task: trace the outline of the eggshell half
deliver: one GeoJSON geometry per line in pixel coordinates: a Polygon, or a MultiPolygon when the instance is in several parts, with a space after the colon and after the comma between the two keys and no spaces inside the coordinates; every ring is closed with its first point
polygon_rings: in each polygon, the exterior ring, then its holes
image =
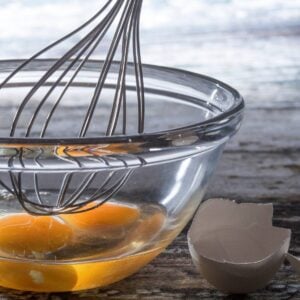
{"type": "Polygon", "coordinates": [[[188,234],[188,241],[191,254],[194,263],[205,278],[214,286],[223,292],[232,293],[248,293],[264,287],[269,282],[280,267],[289,248],[291,232],[287,229],[272,227],[273,206],[270,204],[238,204],[232,201],[223,199],[214,199],[204,203],[198,211],[188,234]]]}

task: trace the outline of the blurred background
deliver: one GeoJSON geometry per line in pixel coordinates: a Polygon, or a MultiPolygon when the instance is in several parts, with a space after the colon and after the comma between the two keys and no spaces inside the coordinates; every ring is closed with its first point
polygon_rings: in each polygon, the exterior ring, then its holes
{"type": "MultiPolygon", "coordinates": [[[[144,4],[141,29],[143,57],[143,62],[183,68],[213,76],[234,86],[242,92],[246,98],[250,98],[249,106],[256,100],[250,94],[259,92],[263,88],[265,100],[260,104],[268,106],[272,96],[272,104],[285,105],[293,95],[294,88],[300,81],[299,67],[300,61],[300,0],[153,0],[146,0],[144,4]],[[277,97],[273,89],[280,89],[281,96],[277,97]],[[284,86],[278,85],[280,81],[284,86]]],[[[78,26],[96,12],[104,1],[100,0],[0,0],[0,59],[15,58],[25,58],[78,26]]],[[[294,101],[290,102],[295,105],[294,101]]]]}

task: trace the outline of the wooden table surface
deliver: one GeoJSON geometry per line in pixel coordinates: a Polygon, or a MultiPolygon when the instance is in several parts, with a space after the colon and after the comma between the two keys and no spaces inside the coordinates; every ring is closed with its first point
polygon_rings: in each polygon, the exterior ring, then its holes
{"type": "MultiPolygon", "coordinates": [[[[258,203],[274,203],[275,209],[274,223],[279,226],[291,228],[293,232],[290,253],[300,256],[300,16],[300,2],[269,0],[264,4],[256,0],[251,3],[256,7],[232,6],[229,10],[233,17],[225,27],[219,21],[216,27],[203,25],[200,21],[194,24],[178,26],[171,31],[165,23],[159,31],[144,30],[143,35],[144,62],[169,65],[203,73],[216,77],[236,87],[243,95],[247,104],[245,120],[239,133],[228,145],[214,177],[211,182],[206,198],[222,197],[258,203]],[[265,21],[263,13],[269,21],[265,21]]],[[[0,299],[146,299],[150,300],[167,299],[300,299],[300,277],[294,273],[289,265],[285,264],[266,288],[247,296],[232,296],[222,294],[209,285],[197,272],[190,259],[186,237],[187,228],[165,252],[134,276],[106,288],[78,293],[52,294],[33,294],[0,289],[0,299]]],[[[226,1],[215,1],[216,19],[224,7],[226,1]]],[[[166,1],[174,10],[180,1],[166,1]]],[[[185,16],[178,10],[178,20],[182,21],[185,16]]],[[[252,2],[248,0],[243,4],[252,2]]]]}

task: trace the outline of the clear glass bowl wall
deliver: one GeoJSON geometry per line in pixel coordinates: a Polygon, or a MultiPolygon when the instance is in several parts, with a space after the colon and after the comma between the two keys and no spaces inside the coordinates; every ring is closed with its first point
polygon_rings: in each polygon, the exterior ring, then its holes
{"type": "MultiPolygon", "coordinates": [[[[105,285],[123,278],[136,271],[155,257],[177,236],[191,218],[203,198],[209,180],[216,166],[226,142],[239,129],[244,105],[242,99],[234,89],[214,79],[183,71],[156,66],[144,65],[146,101],[145,133],[141,135],[135,134],[137,126],[137,106],[134,77],[129,77],[127,84],[127,136],[122,136],[120,126],[115,137],[103,137],[115,89],[115,82],[119,64],[114,64],[86,138],[77,138],[85,112],[101,67],[102,62],[90,62],[77,79],[57,110],[44,139],[38,137],[49,108],[55,99],[55,93],[40,114],[29,138],[23,138],[26,126],[41,95],[37,93],[24,114],[13,138],[8,136],[14,114],[24,95],[53,61],[45,60],[36,62],[12,81],[9,85],[0,92],[0,186],[0,232],[2,219],[7,223],[7,217],[23,214],[45,214],[45,207],[56,215],[53,219],[66,224],[75,232],[71,242],[56,249],[42,249],[43,254],[25,250],[19,252],[4,245],[7,241],[0,239],[0,267],[7,259],[26,276],[17,283],[8,280],[1,284],[12,288],[45,291],[79,290],[105,285]],[[59,265],[73,266],[75,276],[68,285],[60,287],[53,285],[48,275],[59,265]],[[132,259],[128,264],[128,272],[122,272],[115,263],[110,277],[102,270],[99,263],[120,262],[125,258],[132,259]],[[98,264],[98,281],[83,279],[85,272],[76,270],[94,263],[98,264]],[[38,280],[24,271],[31,268],[31,263],[45,265],[40,271],[44,277],[44,284],[37,284],[38,280]],[[69,215],[65,213],[80,211],[96,207],[93,211],[69,215]],[[124,215],[125,208],[132,218],[124,215]],[[104,224],[100,217],[109,219],[104,224]],[[80,214],[84,222],[79,224],[80,214]]],[[[0,62],[0,81],[21,62],[16,61],[0,62]]],[[[128,73],[133,75],[134,67],[129,66],[128,73]]],[[[12,217],[10,225],[18,226],[12,217]]],[[[44,86],[40,93],[44,93],[48,87],[44,86]]],[[[64,273],[59,269],[57,273],[64,273]]]]}

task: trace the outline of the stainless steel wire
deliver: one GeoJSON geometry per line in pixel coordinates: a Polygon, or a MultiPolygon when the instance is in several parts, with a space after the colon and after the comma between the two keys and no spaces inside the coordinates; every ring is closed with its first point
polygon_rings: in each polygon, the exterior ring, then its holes
{"type": "MultiPolygon", "coordinates": [[[[0,93],[14,84],[14,80],[38,61],[66,42],[72,44],[60,57],[54,60],[52,65],[26,90],[13,116],[7,138],[47,138],[47,132],[57,113],[63,108],[61,104],[67,93],[94,55],[104,54],[104,58],[99,66],[99,74],[90,101],[85,101],[86,105],[77,135],[71,137],[76,139],[87,137],[98,104],[101,100],[103,90],[107,82],[112,66],[119,68],[114,85],[114,89],[107,124],[101,124],[102,118],[96,121],[105,129],[102,135],[107,136],[113,136],[119,124],[123,135],[127,135],[127,70],[128,64],[133,65],[135,78],[136,112],[137,117],[136,133],[144,133],[145,107],[144,86],[139,31],[142,0],[108,0],[98,12],[82,25],[63,37],[38,52],[21,64],[0,83],[0,93]]],[[[1,173],[0,186],[9,194],[13,195],[17,199],[24,210],[32,214],[41,215],[54,215],[62,213],[76,213],[92,209],[108,201],[117,194],[127,181],[136,167],[130,167],[122,157],[117,155],[91,155],[88,151],[82,159],[71,155],[66,149],[59,155],[52,149],[52,160],[57,160],[57,176],[52,176],[56,169],[51,165],[51,171],[44,167],[41,157],[46,155],[43,147],[39,148],[21,145],[14,146],[13,142],[9,149],[5,149],[9,173],[1,173]],[[89,160],[107,166],[103,169],[87,169],[83,164],[89,160]],[[71,170],[65,171],[61,181],[56,183],[56,178],[62,171],[59,166],[62,162],[67,164],[66,168],[71,170]],[[117,162],[121,166],[116,170],[111,166],[111,162],[117,162]],[[31,164],[32,171],[27,169],[27,164],[31,164]]],[[[143,164],[143,160],[137,157],[139,161],[138,166],[143,164]]],[[[132,83],[129,90],[132,92],[132,83]]]]}
{"type": "Polygon", "coordinates": [[[139,33],[141,9],[143,0],[108,0],[98,12],[81,26],[40,51],[23,63],[3,80],[0,84],[0,92],[21,72],[33,62],[47,54],[51,50],[68,41],[72,42],[75,37],[81,36],[79,40],[59,58],[53,64],[30,89],[24,96],[13,118],[9,134],[10,137],[15,137],[22,115],[32,99],[36,96],[40,89],[49,85],[48,81],[54,74],[59,74],[43,97],[38,102],[38,106],[32,111],[23,137],[31,137],[33,127],[37,125],[36,120],[49,100],[63,84],[63,87],[39,130],[39,138],[46,137],[47,130],[63,98],[91,57],[96,54],[100,46],[110,40],[108,49],[104,54],[105,58],[102,67],[99,71],[99,77],[93,94],[88,104],[78,136],[83,137],[87,136],[97,105],[101,99],[101,94],[113,62],[119,57],[120,67],[111,111],[107,123],[105,136],[114,136],[120,118],[122,106],[122,133],[126,135],[127,121],[126,92],[126,72],[130,53],[132,56],[135,69],[138,121],[136,133],[144,133],[145,108],[144,87],[139,33]]]}

